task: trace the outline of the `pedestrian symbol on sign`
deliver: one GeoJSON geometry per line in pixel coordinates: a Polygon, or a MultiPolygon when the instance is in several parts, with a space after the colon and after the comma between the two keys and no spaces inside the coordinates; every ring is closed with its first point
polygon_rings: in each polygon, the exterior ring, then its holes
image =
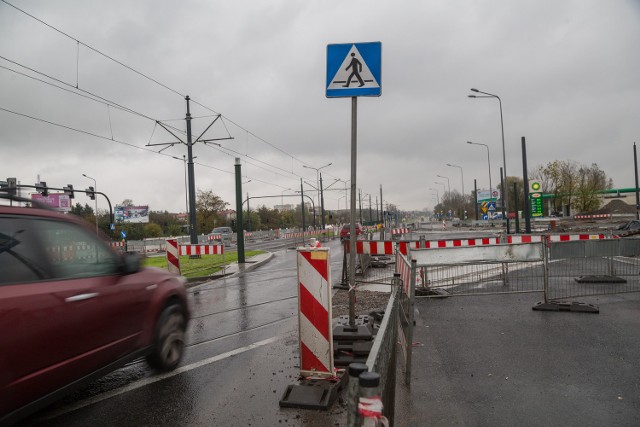
{"type": "Polygon", "coordinates": [[[355,44],[351,46],[346,56],[337,70],[329,84],[327,89],[340,89],[354,87],[350,85],[358,81],[358,88],[380,88],[379,84],[355,44]]]}
{"type": "Polygon", "coordinates": [[[355,57],[355,53],[351,53],[352,59],[350,65],[346,68],[347,72],[350,67],[352,70],[351,74],[350,74],[346,83],[343,87],[350,87],[351,79],[355,76],[360,83],[359,87],[361,87],[365,84],[360,75],[360,73],[362,70],[362,63],[355,57]]]}

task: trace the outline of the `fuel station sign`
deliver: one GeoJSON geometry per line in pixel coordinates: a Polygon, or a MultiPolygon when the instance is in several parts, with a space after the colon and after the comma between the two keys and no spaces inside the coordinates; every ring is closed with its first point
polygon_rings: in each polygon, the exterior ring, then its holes
{"type": "Polygon", "coordinates": [[[529,192],[530,211],[531,217],[535,218],[543,216],[543,210],[542,195],[541,182],[533,180],[529,182],[529,186],[530,194],[529,192]]]}

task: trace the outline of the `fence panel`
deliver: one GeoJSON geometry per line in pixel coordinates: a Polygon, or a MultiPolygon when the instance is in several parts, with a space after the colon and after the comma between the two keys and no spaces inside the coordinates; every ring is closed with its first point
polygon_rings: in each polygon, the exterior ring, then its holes
{"type": "Polygon", "coordinates": [[[398,340],[403,357],[403,362],[405,370],[405,383],[409,386],[411,377],[412,352],[413,334],[415,282],[416,272],[415,262],[410,262],[408,258],[398,251],[396,254],[396,267],[400,282],[398,309],[399,324],[398,325],[398,340]]]}
{"type": "Polygon", "coordinates": [[[611,240],[595,240],[564,242],[551,242],[549,250],[549,275],[550,279],[549,300],[562,300],[571,298],[634,292],[640,292],[640,259],[636,256],[640,254],[640,239],[613,239],[611,240]]]}
{"type": "Polygon", "coordinates": [[[399,301],[398,296],[400,292],[400,280],[395,280],[390,299],[387,305],[384,316],[377,333],[370,353],[366,362],[370,372],[376,372],[380,374],[380,384],[379,389],[384,408],[384,414],[393,425],[395,402],[396,364],[397,359],[396,354],[396,344],[398,340],[398,306],[399,301]]]}
{"type": "Polygon", "coordinates": [[[418,274],[417,289],[422,297],[440,297],[444,294],[451,295],[475,295],[513,293],[544,292],[544,247],[542,243],[457,247],[450,247],[412,250],[411,254],[417,262],[418,274]]]}

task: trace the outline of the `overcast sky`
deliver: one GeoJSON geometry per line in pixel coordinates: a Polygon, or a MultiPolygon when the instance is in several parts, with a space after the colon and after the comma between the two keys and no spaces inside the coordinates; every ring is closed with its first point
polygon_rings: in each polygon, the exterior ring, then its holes
{"type": "MultiPolygon", "coordinates": [[[[447,176],[452,191],[461,191],[461,166],[466,192],[470,192],[475,178],[479,188],[489,188],[486,148],[467,144],[466,141],[488,144],[494,185],[499,181],[499,167],[503,165],[499,104],[496,98],[469,99],[470,87],[501,96],[504,119],[507,174],[522,176],[521,137],[526,137],[529,169],[555,160],[573,160],[586,166],[596,162],[619,188],[634,187],[633,141],[640,142],[640,0],[236,1],[200,0],[6,0],[73,38],[67,37],[0,1],[0,180],[15,176],[23,184],[34,184],[39,178],[50,186],[85,188],[93,183],[83,173],[96,179],[98,190],[106,192],[114,204],[130,199],[153,210],[185,211],[185,176],[182,158],[187,148],[179,144],[157,153],[163,146],[144,147],[177,139],[154,123],[159,119],[185,141],[185,94],[196,102],[191,105],[194,138],[200,135],[218,113],[223,115],[202,138],[234,137],[220,142],[223,148],[194,144],[195,180],[197,189],[211,190],[235,208],[234,158],[241,157],[245,197],[294,194],[289,189],[300,190],[300,176],[314,186],[318,175],[309,166],[321,169],[326,187],[337,179],[350,180],[350,98],[325,98],[327,44],[378,41],[382,43],[382,97],[358,98],[357,186],[375,202],[382,185],[384,200],[406,210],[434,207],[433,187],[442,195],[447,176]],[[153,79],[161,86],[87,48],[86,45],[153,79]],[[87,132],[82,133],[7,112],[6,110],[87,132]],[[25,74],[65,88],[66,92],[23,75],[25,74]],[[71,92],[101,96],[100,103],[71,92]]],[[[345,191],[328,191],[325,196],[326,209],[346,208],[345,191]]],[[[251,199],[251,206],[280,204],[280,198],[251,199]]],[[[82,194],[75,200],[81,203],[92,203],[82,194]]],[[[344,181],[330,188],[344,188],[344,181]]]]}

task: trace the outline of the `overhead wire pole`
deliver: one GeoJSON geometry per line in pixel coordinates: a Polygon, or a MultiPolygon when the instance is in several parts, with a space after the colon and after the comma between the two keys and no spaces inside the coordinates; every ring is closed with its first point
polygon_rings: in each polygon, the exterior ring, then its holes
{"type": "Polygon", "coordinates": [[[187,148],[189,187],[189,214],[190,222],[189,226],[190,238],[190,244],[198,244],[196,221],[196,211],[195,202],[196,198],[195,191],[195,179],[193,157],[193,146],[191,128],[190,99],[188,95],[185,98],[187,111],[185,121],[186,119],[187,137],[187,148]]]}

